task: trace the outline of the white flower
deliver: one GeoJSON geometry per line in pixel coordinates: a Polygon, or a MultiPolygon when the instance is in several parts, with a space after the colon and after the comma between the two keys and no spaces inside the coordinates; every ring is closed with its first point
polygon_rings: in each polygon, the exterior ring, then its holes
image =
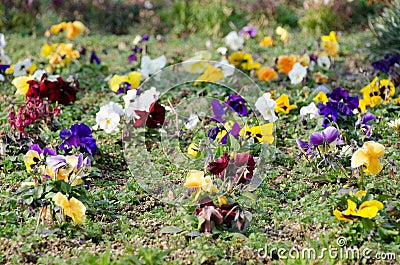
{"type": "Polygon", "coordinates": [[[216,51],[222,55],[226,55],[228,50],[226,47],[218,47],[216,51]]]}
{"type": "Polygon", "coordinates": [[[3,75],[1,73],[0,76],[0,82],[6,81],[5,80],[5,79],[3,75]]]}
{"type": "Polygon", "coordinates": [[[232,76],[234,74],[235,70],[235,66],[231,64],[226,60],[224,59],[215,64],[215,67],[220,68],[221,68],[223,73],[224,73],[224,77],[232,76]]]}
{"type": "Polygon", "coordinates": [[[153,103],[157,100],[160,93],[160,92],[156,91],[156,88],[152,87],[152,88],[142,93],[138,96],[131,102],[125,107],[125,113],[129,118],[133,118],[137,117],[136,113],[134,112],[137,110],[149,112],[150,107],[152,103],[153,103]]]}
{"type": "Polygon", "coordinates": [[[166,65],[167,61],[166,57],[163,55],[157,58],[152,60],[149,56],[145,55],[147,56],[143,56],[141,62],[141,66],[140,71],[143,77],[146,78],[153,74],[154,74],[160,70],[166,65]]]}
{"type": "Polygon", "coordinates": [[[344,145],[342,148],[341,152],[340,153],[341,156],[351,156],[353,154],[352,149],[353,148],[349,145],[344,145]]]}
{"type": "Polygon", "coordinates": [[[28,74],[27,71],[32,65],[32,63],[30,59],[25,59],[24,61],[17,63],[14,66],[14,76],[18,77],[19,76],[23,76],[28,74]]]}
{"type": "Polygon", "coordinates": [[[295,63],[292,69],[288,74],[289,79],[290,78],[292,86],[300,83],[307,74],[307,68],[306,66],[302,66],[298,61],[297,63],[295,63]]]}
{"type": "Polygon", "coordinates": [[[99,112],[96,115],[96,120],[97,124],[93,127],[93,129],[97,129],[99,127],[105,131],[106,133],[110,133],[118,130],[118,127],[120,119],[120,115],[117,113],[108,108],[101,108],[99,112]]]}
{"type": "Polygon", "coordinates": [[[264,93],[262,97],[258,98],[255,104],[256,109],[260,112],[264,119],[269,121],[271,122],[275,122],[278,118],[275,114],[274,108],[276,107],[276,103],[274,100],[270,98],[272,94],[268,93],[264,93]]]}
{"type": "Polygon", "coordinates": [[[198,122],[199,122],[199,118],[198,115],[194,114],[191,114],[188,120],[185,124],[186,129],[191,130],[192,130],[196,127],[198,122]]]}
{"type": "Polygon", "coordinates": [[[126,95],[123,96],[123,99],[125,103],[125,109],[126,109],[132,100],[136,99],[137,95],[137,91],[136,89],[132,89],[127,91],[126,95]]]}
{"type": "Polygon", "coordinates": [[[231,31],[225,38],[225,42],[232,50],[236,51],[242,48],[244,43],[244,38],[238,35],[238,33],[234,31],[231,31]]]}
{"type": "Polygon", "coordinates": [[[307,106],[303,106],[300,110],[300,116],[304,116],[309,115],[311,119],[316,118],[318,115],[319,117],[318,109],[315,104],[316,103],[312,102],[307,106]]]}
{"type": "Polygon", "coordinates": [[[330,60],[328,56],[320,56],[319,58],[318,56],[317,62],[318,66],[323,68],[328,69],[330,68],[331,64],[330,60]]]}
{"type": "Polygon", "coordinates": [[[5,41],[5,37],[3,33],[0,33],[0,49],[4,49],[5,45],[6,47],[7,42],[5,41]]]}
{"type": "Polygon", "coordinates": [[[96,125],[92,128],[96,130],[97,130],[99,126],[103,131],[104,129],[106,133],[110,133],[118,130],[118,127],[120,119],[120,115],[123,115],[123,109],[121,105],[117,103],[113,102],[109,102],[109,103],[101,107],[99,111],[96,115],[96,125]]]}
{"type": "Polygon", "coordinates": [[[392,129],[397,131],[398,129],[400,132],[400,117],[399,119],[393,120],[388,123],[389,127],[393,128],[392,129]]]}
{"type": "Polygon", "coordinates": [[[206,66],[208,62],[205,60],[209,60],[211,57],[211,53],[207,51],[197,51],[194,56],[187,60],[182,64],[184,70],[190,73],[194,73],[199,74],[203,72],[206,68],[206,66]]]}

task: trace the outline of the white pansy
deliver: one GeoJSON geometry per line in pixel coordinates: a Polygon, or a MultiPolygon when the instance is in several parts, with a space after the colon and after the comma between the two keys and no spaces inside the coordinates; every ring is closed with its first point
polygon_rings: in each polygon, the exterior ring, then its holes
{"type": "Polygon", "coordinates": [[[160,70],[166,65],[167,61],[166,57],[163,55],[155,59],[150,59],[150,57],[146,55],[147,56],[143,56],[141,62],[141,66],[140,71],[143,77],[146,78],[153,74],[154,74],[160,70]]]}
{"type": "Polygon", "coordinates": [[[260,112],[264,119],[271,122],[275,122],[278,118],[275,113],[274,109],[276,106],[276,102],[272,99],[271,98],[271,94],[269,93],[264,93],[262,97],[258,98],[255,104],[256,109],[260,112]]]}
{"type": "Polygon", "coordinates": [[[226,55],[228,50],[226,47],[218,47],[216,51],[222,55],[226,55]]]}
{"type": "Polygon", "coordinates": [[[120,119],[120,115],[119,115],[115,112],[111,111],[108,109],[101,109],[96,115],[96,122],[97,124],[92,128],[95,129],[95,130],[99,128],[104,130],[106,133],[110,133],[118,130],[118,127],[120,119]]]}
{"type": "Polygon", "coordinates": [[[221,68],[222,72],[224,73],[224,77],[228,77],[233,75],[235,71],[235,66],[231,64],[226,60],[224,59],[214,65],[216,66],[214,67],[221,68]]]}
{"type": "Polygon", "coordinates": [[[20,62],[15,64],[14,67],[14,76],[22,76],[27,75],[27,71],[32,65],[32,63],[30,59],[26,59],[20,62]]]}
{"type": "Polygon", "coordinates": [[[0,33],[0,48],[3,49],[5,48],[3,47],[5,47],[7,43],[5,39],[5,37],[3,33],[0,33]]]}
{"type": "Polygon", "coordinates": [[[123,115],[123,109],[121,105],[117,103],[113,102],[109,102],[109,103],[101,107],[99,111],[96,115],[96,125],[92,128],[95,129],[95,130],[99,128],[105,130],[106,133],[110,133],[118,130],[118,127],[120,119],[120,115],[123,115]]]}
{"type": "Polygon", "coordinates": [[[1,82],[5,81],[5,77],[1,74],[0,75],[0,82],[1,82]]]}
{"type": "Polygon", "coordinates": [[[149,112],[150,106],[157,100],[160,93],[160,92],[157,91],[155,87],[152,87],[152,88],[142,93],[138,96],[131,102],[125,107],[125,114],[130,118],[136,118],[137,116],[135,112],[136,110],[149,112]]]}
{"type": "Polygon", "coordinates": [[[198,115],[194,114],[191,114],[188,120],[185,124],[186,129],[191,130],[192,130],[196,127],[198,122],[199,122],[199,118],[198,115]]]}
{"type": "Polygon", "coordinates": [[[318,109],[315,104],[316,103],[312,102],[307,106],[303,106],[300,110],[300,116],[304,116],[309,115],[309,116],[311,119],[315,118],[319,116],[318,109]]]}
{"type": "Polygon", "coordinates": [[[244,43],[244,38],[237,33],[238,32],[232,31],[225,37],[225,42],[232,50],[236,51],[242,48],[244,43]]]}
{"type": "Polygon", "coordinates": [[[127,108],[129,104],[129,103],[135,99],[136,99],[137,95],[137,91],[136,89],[132,89],[127,91],[126,95],[123,96],[123,99],[125,104],[125,108],[127,108]]]}
{"type": "Polygon", "coordinates": [[[331,65],[331,64],[330,60],[328,56],[320,56],[319,58],[318,56],[317,62],[318,66],[325,69],[329,69],[331,65]]]}
{"type": "Polygon", "coordinates": [[[304,78],[307,74],[307,68],[306,66],[302,66],[301,63],[297,62],[298,63],[295,63],[291,71],[288,74],[289,79],[290,78],[292,86],[293,85],[295,85],[301,83],[304,78]]]}

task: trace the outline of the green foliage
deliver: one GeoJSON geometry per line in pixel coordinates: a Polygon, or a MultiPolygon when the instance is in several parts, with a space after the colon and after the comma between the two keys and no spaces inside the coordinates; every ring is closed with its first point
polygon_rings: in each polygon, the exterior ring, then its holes
{"type": "Polygon", "coordinates": [[[369,49],[373,57],[382,57],[388,54],[394,55],[395,54],[400,54],[400,1],[396,0],[389,7],[385,8],[381,16],[378,17],[371,23],[370,28],[375,36],[376,40],[374,44],[369,49]]]}
{"type": "Polygon", "coordinates": [[[0,2],[0,32],[4,32],[9,30],[13,30],[20,33],[25,34],[29,34],[33,32],[37,22],[36,17],[40,7],[40,1],[32,1],[32,5],[29,5],[28,1],[20,0],[6,0],[0,2]]]}
{"type": "Polygon", "coordinates": [[[232,23],[239,29],[246,25],[245,13],[236,9],[234,5],[224,0],[213,1],[207,0],[196,0],[192,1],[184,0],[175,0],[173,3],[171,8],[164,8],[160,13],[162,21],[168,25],[168,29],[173,33],[179,35],[184,35],[197,32],[201,32],[208,35],[217,36],[225,35],[232,30],[231,23],[232,23]]]}
{"type": "Polygon", "coordinates": [[[276,23],[280,25],[287,25],[293,28],[294,28],[298,27],[298,22],[299,18],[295,11],[291,8],[283,4],[281,4],[277,6],[275,15],[276,23]]]}
{"type": "Polygon", "coordinates": [[[54,4],[51,6],[57,13],[57,14],[62,16],[64,20],[80,20],[91,29],[94,29],[115,34],[127,34],[132,26],[140,21],[139,18],[139,7],[124,0],[106,1],[78,0],[80,1],[62,1],[58,4],[54,4]]]}
{"type": "Polygon", "coordinates": [[[308,32],[317,34],[321,34],[323,32],[328,32],[333,29],[337,28],[337,22],[339,19],[338,14],[333,12],[333,8],[328,6],[322,5],[317,5],[319,6],[314,6],[306,10],[305,14],[299,20],[299,25],[301,26],[302,30],[308,32]]]}

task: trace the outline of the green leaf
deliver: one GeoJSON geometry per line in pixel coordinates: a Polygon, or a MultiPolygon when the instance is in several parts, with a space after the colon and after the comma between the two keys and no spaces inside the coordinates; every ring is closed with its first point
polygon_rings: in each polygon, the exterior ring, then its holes
{"type": "Polygon", "coordinates": [[[184,229],[181,228],[176,226],[166,226],[164,227],[160,230],[160,234],[176,234],[182,232],[184,229]]]}

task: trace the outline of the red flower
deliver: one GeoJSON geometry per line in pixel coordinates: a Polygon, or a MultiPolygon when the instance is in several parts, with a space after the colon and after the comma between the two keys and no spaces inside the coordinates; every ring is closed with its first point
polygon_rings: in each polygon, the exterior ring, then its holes
{"type": "Polygon", "coordinates": [[[155,102],[150,106],[149,113],[146,123],[146,126],[150,128],[156,128],[163,124],[165,120],[165,115],[166,111],[164,107],[157,102],[155,102]]]}
{"type": "Polygon", "coordinates": [[[224,152],[222,156],[219,158],[215,160],[217,161],[211,162],[209,163],[208,168],[209,172],[215,175],[217,175],[224,171],[226,167],[227,167],[229,162],[229,158],[228,153],[224,152]]]}
{"type": "Polygon", "coordinates": [[[26,95],[28,97],[36,98],[37,97],[44,98],[48,98],[50,102],[57,102],[60,104],[66,105],[76,100],[76,93],[77,91],[75,86],[73,86],[66,82],[59,76],[56,81],[43,80],[43,79],[39,82],[35,80],[28,81],[29,87],[28,91],[26,95]]]}
{"type": "Polygon", "coordinates": [[[243,183],[243,184],[251,180],[253,176],[253,174],[255,167],[255,162],[253,156],[245,152],[236,155],[235,162],[234,161],[235,166],[237,169],[235,177],[236,183],[243,183]]]}

